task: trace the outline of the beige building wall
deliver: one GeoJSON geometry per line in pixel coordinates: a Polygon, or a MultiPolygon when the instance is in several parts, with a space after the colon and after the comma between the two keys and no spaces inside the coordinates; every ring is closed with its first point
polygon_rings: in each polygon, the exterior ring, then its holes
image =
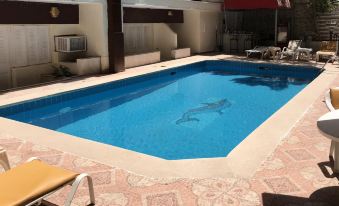
{"type": "Polygon", "coordinates": [[[124,24],[125,46],[125,55],[139,54],[159,50],[161,53],[161,60],[167,60],[171,59],[171,50],[179,48],[191,48],[192,53],[201,53],[215,51],[217,40],[217,31],[221,31],[221,23],[222,17],[220,12],[208,11],[188,10],[184,12],[184,23],[164,24],[166,23],[144,24],[124,24]]]}
{"type": "Polygon", "coordinates": [[[123,25],[124,35],[124,49],[125,55],[131,55],[145,53],[152,52],[155,50],[154,45],[154,25],[151,23],[126,23],[123,25]]]}
{"type": "Polygon", "coordinates": [[[12,69],[12,86],[17,87],[30,85],[39,83],[42,81],[41,76],[43,74],[48,74],[53,73],[54,69],[51,65],[73,56],[70,54],[64,54],[55,52],[54,37],[58,35],[70,35],[74,34],[79,35],[87,35],[87,49],[86,56],[101,56],[101,66],[102,70],[108,69],[108,48],[107,44],[108,40],[105,22],[106,22],[104,15],[105,15],[102,4],[90,3],[79,4],[80,11],[79,16],[80,20],[79,24],[57,24],[49,25],[50,43],[50,47],[52,59],[52,62],[47,64],[33,65],[15,68],[12,69]]]}
{"type": "MultiPolygon", "coordinates": [[[[107,13],[105,4],[97,3],[79,3],[80,11],[80,23],[73,25],[49,25],[50,41],[50,47],[52,59],[51,63],[38,65],[32,65],[25,67],[15,68],[12,73],[12,77],[6,79],[10,79],[13,86],[22,86],[39,83],[39,78],[41,74],[50,73],[53,71],[51,64],[64,60],[67,55],[55,52],[54,40],[54,36],[72,34],[87,35],[88,50],[86,55],[91,56],[101,56],[101,68],[103,72],[109,68],[108,51],[107,21],[106,17],[107,13]]],[[[191,48],[193,54],[198,53],[214,51],[216,45],[215,32],[220,12],[214,11],[188,10],[184,11],[184,24],[152,24],[153,32],[153,50],[160,50],[162,55],[161,60],[167,60],[171,58],[171,50],[179,47],[183,48],[187,47],[191,48]]]]}
{"type": "Polygon", "coordinates": [[[93,4],[85,3],[79,5],[80,12],[79,15],[80,21],[79,28],[81,33],[87,35],[87,50],[88,48],[87,55],[90,56],[101,56],[101,62],[102,70],[107,70],[109,66],[108,59],[108,35],[106,30],[105,19],[106,18],[103,4],[93,4]]]}
{"type": "Polygon", "coordinates": [[[215,32],[221,30],[221,23],[222,17],[220,12],[202,11],[190,10],[186,10],[188,11],[184,11],[184,24],[172,24],[171,26],[178,35],[178,48],[184,48],[188,47],[191,48],[192,53],[201,53],[214,51],[216,47],[216,37],[217,33],[215,32]]]}
{"type": "Polygon", "coordinates": [[[16,67],[11,68],[11,87],[19,87],[37,84],[42,82],[41,76],[44,74],[50,74],[54,72],[54,68],[52,67],[52,63],[57,63],[59,58],[59,54],[55,52],[54,39],[54,35],[75,34],[79,34],[80,30],[79,29],[79,25],[76,24],[72,25],[49,25],[49,36],[50,54],[52,58],[50,63],[35,65],[31,65],[16,67]]]}
{"type": "Polygon", "coordinates": [[[167,60],[171,59],[171,50],[177,48],[177,33],[174,32],[167,24],[161,23],[159,24],[154,24],[154,46],[155,50],[159,50],[161,53],[161,60],[167,60]]]}
{"type": "Polygon", "coordinates": [[[222,26],[221,25],[222,18],[221,13],[217,12],[204,12],[204,11],[200,13],[200,53],[207,52],[215,51],[215,50],[217,46],[217,39],[218,31],[220,31],[222,26]]]}
{"type": "Polygon", "coordinates": [[[157,51],[161,51],[161,60],[169,60],[171,57],[171,50],[177,48],[177,33],[173,31],[169,25],[164,23],[126,23],[124,25],[125,55],[131,55],[147,53],[157,51]]]}
{"type": "Polygon", "coordinates": [[[182,24],[171,24],[171,28],[177,33],[178,37],[178,47],[181,48],[191,48],[191,52],[194,53],[199,53],[200,51],[200,11],[194,10],[186,10],[188,11],[184,11],[184,23],[182,24]]]}

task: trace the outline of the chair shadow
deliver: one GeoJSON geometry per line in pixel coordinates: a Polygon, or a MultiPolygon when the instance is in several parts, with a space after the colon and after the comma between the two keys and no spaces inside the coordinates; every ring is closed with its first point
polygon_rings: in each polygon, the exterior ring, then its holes
{"type": "MultiPolygon", "coordinates": [[[[315,191],[308,197],[300,197],[288,195],[268,193],[262,193],[262,200],[263,206],[302,206],[339,206],[339,186],[329,186],[331,187],[326,187],[315,191]]],[[[318,163],[318,166],[323,174],[325,178],[336,178],[339,182],[339,174],[333,172],[334,161],[331,156],[329,161],[323,162],[318,163]]]]}
{"type": "Polygon", "coordinates": [[[330,161],[322,162],[318,163],[318,166],[323,174],[326,178],[336,178],[339,182],[339,173],[334,173],[333,171],[334,165],[334,161],[332,157],[330,157],[330,161]],[[327,169],[330,168],[332,171],[331,172],[327,169]]]}
{"type": "Polygon", "coordinates": [[[262,194],[262,200],[263,206],[293,206],[338,206],[339,204],[339,186],[335,186],[331,187],[327,187],[317,190],[311,194],[308,198],[303,197],[299,197],[288,195],[265,193],[262,194]]]}
{"type": "MultiPolygon", "coordinates": [[[[59,206],[55,204],[47,201],[45,200],[43,200],[40,206],[59,206]]],[[[93,204],[87,204],[89,205],[85,205],[88,206],[96,206],[93,204]]]]}

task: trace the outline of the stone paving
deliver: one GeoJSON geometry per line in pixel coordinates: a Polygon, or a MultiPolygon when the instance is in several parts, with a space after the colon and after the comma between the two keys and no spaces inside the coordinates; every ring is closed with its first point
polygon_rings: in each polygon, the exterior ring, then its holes
{"type": "MultiPolygon", "coordinates": [[[[108,206],[192,206],[196,205],[205,206],[231,206],[235,205],[246,206],[262,205],[267,206],[330,206],[339,205],[339,197],[338,176],[334,175],[331,169],[332,165],[328,157],[330,142],[318,130],[316,126],[316,120],[328,111],[323,101],[323,96],[319,98],[276,149],[274,153],[266,159],[251,179],[230,178],[224,179],[188,179],[184,178],[176,179],[155,179],[138,175],[122,169],[106,166],[81,157],[33,144],[14,137],[4,136],[0,137],[0,145],[7,150],[12,167],[21,163],[34,155],[51,164],[77,171],[91,174],[94,180],[97,205],[108,206]]],[[[74,201],[73,205],[88,205],[88,196],[86,184],[83,184],[74,201]]],[[[66,188],[54,194],[48,201],[58,205],[62,204],[70,188],[66,188]]],[[[339,78],[332,84],[339,85],[339,78]]]]}

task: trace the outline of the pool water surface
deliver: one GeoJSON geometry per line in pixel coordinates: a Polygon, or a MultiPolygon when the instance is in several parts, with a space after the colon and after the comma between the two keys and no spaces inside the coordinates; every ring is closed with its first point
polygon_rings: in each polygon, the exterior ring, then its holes
{"type": "Polygon", "coordinates": [[[303,68],[279,67],[268,65],[216,61],[214,62],[202,62],[192,65],[172,69],[154,74],[129,79],[72,92],[4,107],[0,109],[1,116],[83,138],[170,160],[202,158],[224,157],[268,118],[310,83],[320,72],[311,68],[303,68]]]}

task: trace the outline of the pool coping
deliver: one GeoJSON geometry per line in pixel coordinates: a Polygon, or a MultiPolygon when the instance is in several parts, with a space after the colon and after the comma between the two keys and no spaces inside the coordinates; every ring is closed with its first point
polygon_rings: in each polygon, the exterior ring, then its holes
{"type": "MultiPolygon", "coordinates": [[[[23,139],[41,145],[91,159],[111,166],[122,168],[143,175],[157,178],[172,177],[206,178],[213,177],[239,177],[248,178],[252,176],[260,165],[274,150],[280,142],[303,116],[313,103],[334,80],[339,75],[335,72],[332,72],[335,66],[329,64],[325,71],[298,94],[263,123],[255,130],[225,157],[219,158],[180,160],[166,160],[105,144],[69,135],[4,118],[0,118],[0,135],[13,137],[23,139]]],[[[44,86],[36,88],[26,89],[24,91],[12,92],[0,95],[0,106],[28,100],[92,86],[126,78],[136,76],[168,69],[175,67],[206,60],[217,60],[231,58],[229,55],[217,55],[215,56],[197,56],[130,69],[125,72],[116,74],[98,77],[91,77],[81,80],[44,86]],[[23,93],[26,95],[17,95],[23,93]]],[[[264,63],[258,60],[257,63],[264,63]]]]}

